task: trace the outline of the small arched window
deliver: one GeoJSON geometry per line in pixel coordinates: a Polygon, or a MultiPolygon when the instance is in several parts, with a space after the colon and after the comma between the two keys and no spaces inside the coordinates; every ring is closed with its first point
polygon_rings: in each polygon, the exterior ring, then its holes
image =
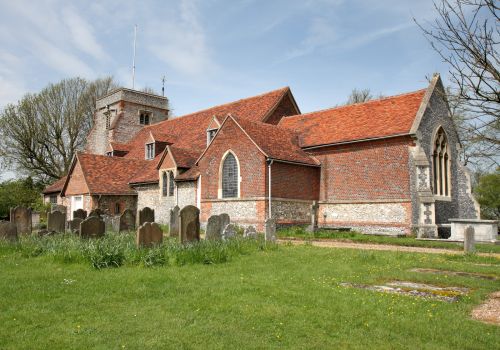
{"type": "Polygon", "coordinates": [[[174,175],[172,171],[169,171],[169,196],[173,196],[174,194],[174,185],[175,187],[174,180],[174,175]]]}
{"type": "Polygon", "coordinates": [[[168,194],[168,177],[167,172],[163,172],[162,177],[162,192],[163,196],[167,196],[168,194]]]}
{"type": "Polygon", "coordinates": [[[433,191],[435,195],[442,196],[450,196],[450,161],[449,148],[446,135],[442,127],[438,129],[433,145],[433,191]]]}
{"type": "Polygon", "coordinates": [[[238,163],[234,154],[228,153],[223,161],[222,168],[222,172],[221,176],[222,198],[236,198],[239,196],[238,189],[238,180],[239,174],[238,163]]]}

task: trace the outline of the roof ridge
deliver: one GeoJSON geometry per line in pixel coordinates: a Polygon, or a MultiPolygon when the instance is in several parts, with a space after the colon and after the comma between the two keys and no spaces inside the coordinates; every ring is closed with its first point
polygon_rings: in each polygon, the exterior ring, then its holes
{"type": "MultiPolygon", "coordinates": [[[[288,116],[282,119],[283,122],[291,118],[306,116],[312,114],[314,114],[333,110],[337,110],[345,108],[349,108],[355,106],[364,105],[385,100],[402,97],[404,96],[426,91],[428,89],[424,88],[425,89],[421,89],[409,92],[388,96],[375,99],[363,102],[353,103],[355,104],[343,105],[326,108],[319,110],[309,112],[291,116],[288,116]]],[[[281,124],[281,122],[277,125],[281,124]]]]}

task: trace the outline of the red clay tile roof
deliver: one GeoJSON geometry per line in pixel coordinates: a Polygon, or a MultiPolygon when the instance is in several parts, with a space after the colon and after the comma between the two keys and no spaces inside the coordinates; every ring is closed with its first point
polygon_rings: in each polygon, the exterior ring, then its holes
{"type": "Polygon", "coordinates": [[[63,177],[53,183],[45,188],[42,192],[43,194],[56,193],[61,192],[63,188],[66,181],[67,176],[63,176],[63,177]]]}
{"type": "Polygon", "coordinates": [[[178,182],[185,181],[192,181],[198,179],[198,178],[200,175],[199,169],[196,165],[185,172],[176,176],[175,181],[180,181],[178,182]]]}
{"type": "Polygon", "coordinates": [[[305,114],[283,118],[278,125],[295,131],[300,134],[300,147],[306,147],[330,144],[363,139],[382,137],[409,133],[425,93],[426,89],[372,101],[329,109],[305,114]]]}
{"type": "Polygon", "coordinates": [[[127,144],[114,142],[110,142],[110,147],[111,145],[112,150],[119,151],[127,151],[127,153],[130,149],[130,146],[127,144]]]}
{"type": "Polygon", "coordinates": [[[137,194],[128,184],[130,180],[134,175],[148,167],[154,161],[139,160],[120,157],[111,157],[100,155],[82,153],[78,153],[77,158],[82,168],[87,185],[91,194],[137,194]]]}
{"type": "Polygon", "coordinates": [[[320,165],[318,160],[304,152],[300,147],[298,143],[298,135],[288,129],[264,123],[255,123],[245,119],[229,116],[236,120],[236,121],[257,145],[269,158],[280,160],[294,162],[311,165],[320,165]]]}
{"type": "Polygon", "coordinates": [[[200,152],[195,150],[176,147],[177,146],[173,145],[168,147],[169,148],[176,163],[177,167],[186,168],[191,168],[195,163],[200,152]]]}

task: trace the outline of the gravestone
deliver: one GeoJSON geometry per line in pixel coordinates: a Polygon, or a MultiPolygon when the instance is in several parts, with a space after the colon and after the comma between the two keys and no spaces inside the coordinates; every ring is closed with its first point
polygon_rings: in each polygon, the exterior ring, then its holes
{"type": "Polygon", "coordinates": [[[307,228],[308,233],[309,232],[313,232],[317,230],[318,226],[318,212],[319,206],[317,201],[313,201],[313,203],[310,207],[311,223],[307,228]]]}
{"type": "Polygon", "coordinates": [[[119,224],[119,230],[120,232],[125,231],[131,231],[135,229],[135,216],[131,209],[126,209],[122,214],[120,217],[119,224]]]}
{"type": "Polygon", "coordinates": [[[38,212],[32,212],[32,227],[34,228],[38,228],[40,225],[40,213],[38,212]]]}
{"type": "Polygon", "coordinates": [[[66,224],[66,214],[63,213],[59,211],[54,211],[52,212],[47,214],[47,229],[50,231],[58,232],[63,233],[65,232],[66,224]]]}
{"type": "Polygon", "coordinates": [[[53,212],[57,211],[61,212],[65,214],[67,213],[67,207],[63,205],[56,204],[52,204],[51,208],[51,212],[53,212]]]}
{"type": "Polygon", "coordinates": [[[224,229],[222,237],[225,240],[232,238],[234,238],[236,235],[236,228],[234,224],[228,224],[224,229]]]}
{"type": "Polygon", "coordinates": [[[75,211],[73,211],[73,219],[77,219],[76,218],[84,220],[87,218],[87,211],[86,211],[82,209],[78,209],[75,211]]]}
{"type": "Polygon", "coordinates": [[[17,234],[20,235],[27,234],[31,234],[32,230],[32,216],[31,209],[22,206],[18,206],[11,209],[10,212],[10,221],[16,225],[17,229],[17,234]]]}
{"type": "Polygon", "coordinates": [[[464,252],[467,253],[471,253],[475,251],[475,231],[473,227],[472,226],[468,226],[465,230],[464,235],[464,252]]]}
{"type": "Polygon", "coordinates": [[[10,241],[14,241],[17,240],[17,228],[15,224],[11,222],[7,221],[0,221],[0,239],[5,239],[10,241]]]}
{"type": "Polygon", "coordinates": [[[120,226],[120,216],[115,216],[105,215],[101,218],[103,219],[105,223],[106,231],[119,232],[120,226]]]}
{"type": "Polygon", "coordinates": [[[206,230],[205,239],[210,240],[219,240],[222,238],[221,231],[222,231],[221,224],[221,220],[220,216],[216,215],[213,215],[209,217],[207,224],[206,230]]]}
{"type": "Polygon", "coordinates": [[[183,243],[195,241],[199,241],[200,237],[200,226],[199,215],[200,211],[196,206],[189,205],[180,210],[179,215],[179,227],[180,231],[179,236],[181,242],[183,243]]]}
{"type": "Polygon", "coordinates": [[[136,236],[136,243],[137,247],[153,247],[154,245],[158,245],[162,243],[163,237],[163,233],[160,227],[157,223],[146,222],[138,228],[136,236]]]}
{"type": "Polygon", "coordinates": [[[250,238],[255,239],[258,237],[257,234],[257,232],[254,226],[249,226],[245,228],[243,236],[246,238],[250,238]]]}
{"type": "Polygon", "coordinates": [[[230,217],[227,213],[223,213],[219,215],[221,219],[221,229],[220,234],[222,238],[224,232],[223,232],[226,227],[226,226],[230,224],[230,217]]]}
{"type": "Polygon", "coordinates": [[[101,217],[103,213],[101,209],[97,208],[97,209],[90,210],[92,211],[88,214],[88,217],[95,216],[95,217],[99,217],[99,218],[101,217]]]}
{"type": "Polygon", "coordinates": [[[83,220],[84,219],[78,218],[74,218],[74,219],[69,221],[68,223],[68,227],[71,233],[79,234],[80,226],[80,225],[83,220]]]}
{"type": "Polygon", "coordinates": [[[143,209],[139,210],[138,217],[138,226],[139,226],[147,222],[153,223],[154,221],[155,223],[155,214],[154,210],[148,207],[144,207],[143,209]]]}
{"type": "Polygon", "coordinates": [[[180,209],[177,205],[170,209],[169,230],[169,236],[178,238],[180,233],[179,228],[179,215],[180,209]]]}
{"type": "Polygon", "coordinates": [[[81,238],[98,238],[104,236],[105,230],[105,224],[103,220],[96,216],[90,216],[81,222],[80,226],[80,230],[79,230],[81,238]]]}
{"type": "Polygon", "coordinates": [[[273,242],[276,241],[276,226],[275,219],[270,219],[272,218],[265,220],[265,240],[273,242]]]}

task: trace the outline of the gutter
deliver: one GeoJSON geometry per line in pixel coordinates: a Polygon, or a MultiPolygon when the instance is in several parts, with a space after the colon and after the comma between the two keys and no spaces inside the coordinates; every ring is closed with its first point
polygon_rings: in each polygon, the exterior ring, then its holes
{"type": "Polygon", "coordinates": [[[333,146],[350,144],[357,143],[373,141],[388,139],[401,137],[404,136],[414,136],[414,134],[412,133],[401,133],[403,134],[398,134],[387,136],[376,137],[363,139],[354,140],[341,142],[326,144],[319,145],[315,146],[302,147],[303,150],[308,150],[320,148],[333,146]]]}

